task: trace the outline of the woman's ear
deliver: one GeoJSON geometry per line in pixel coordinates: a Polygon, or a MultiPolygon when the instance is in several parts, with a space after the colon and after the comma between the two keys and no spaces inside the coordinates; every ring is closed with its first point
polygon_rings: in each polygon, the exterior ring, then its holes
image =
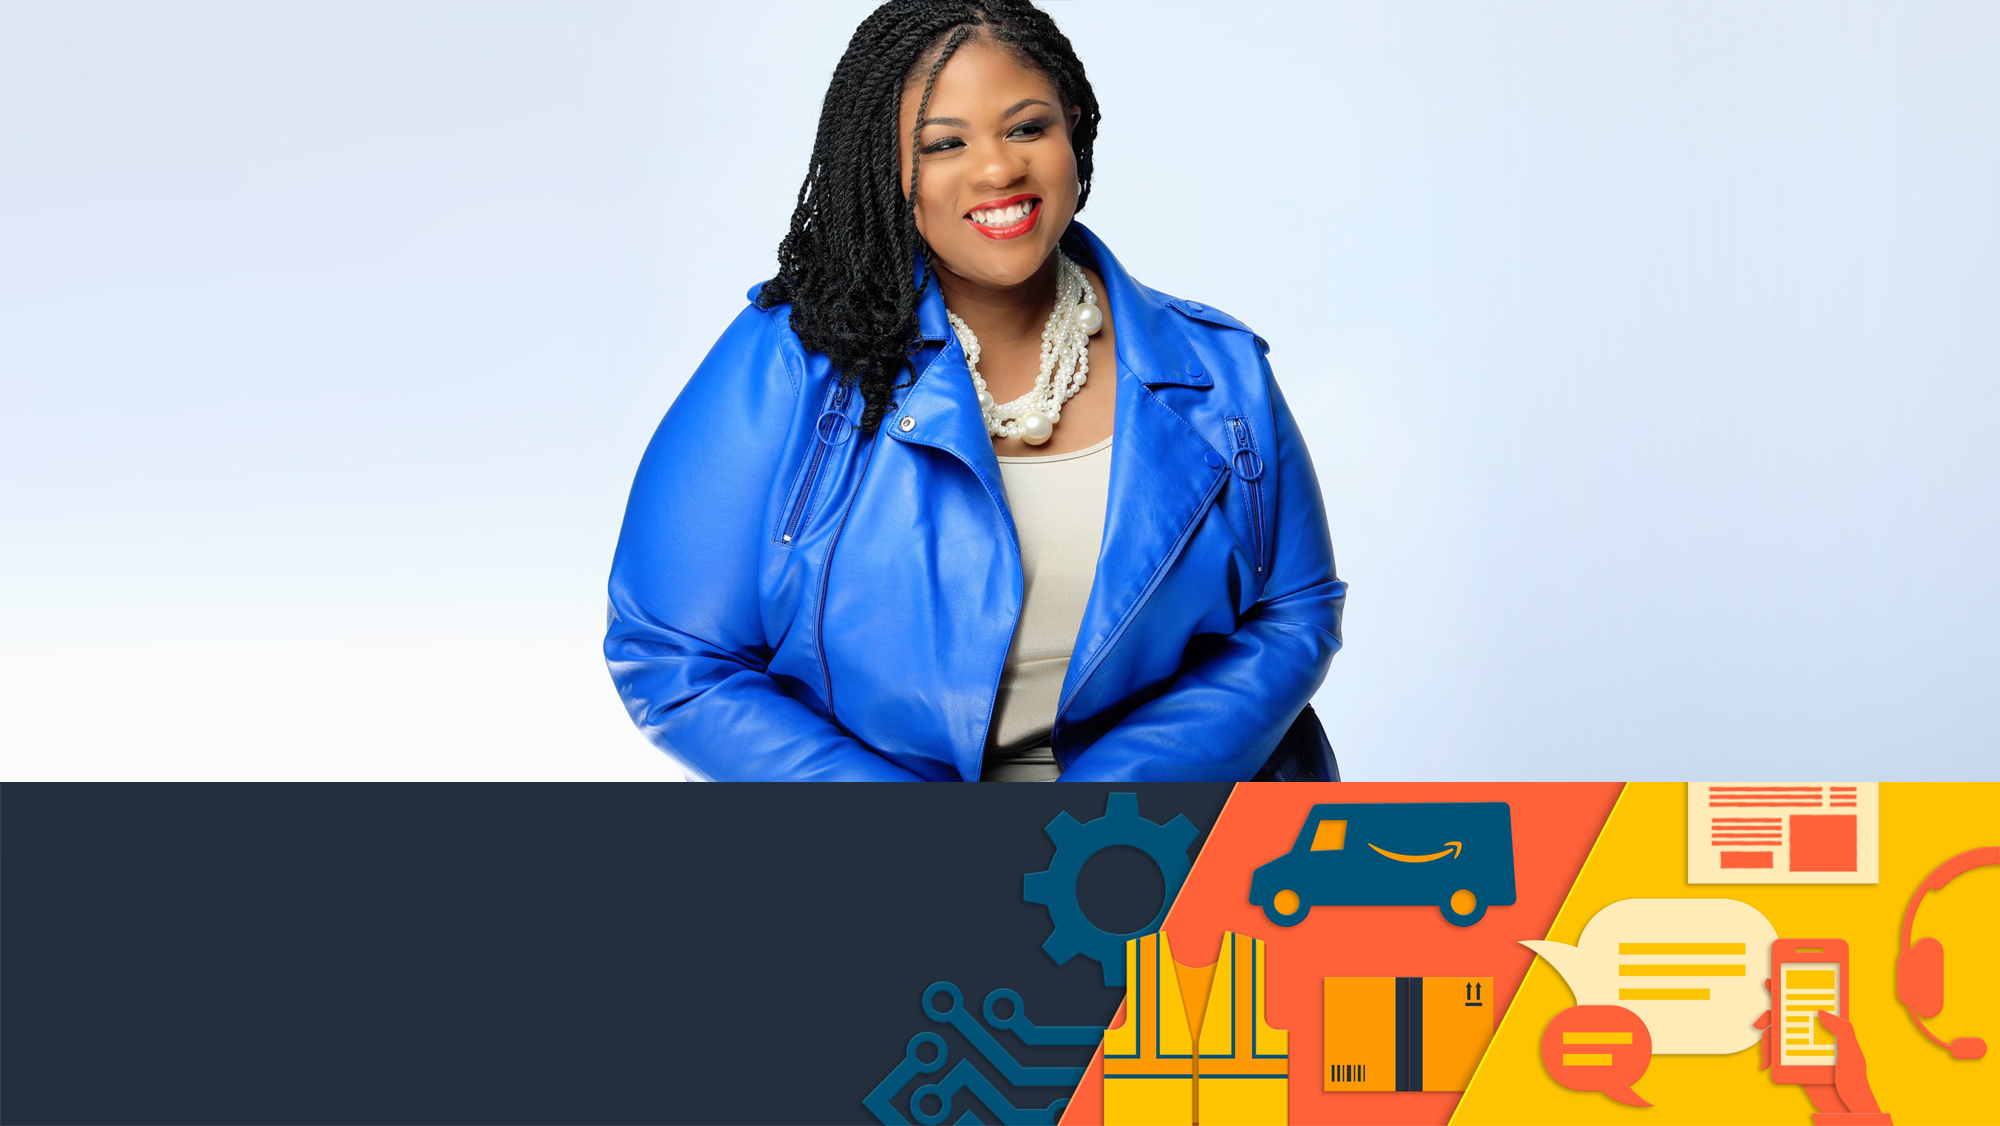
{"type": "Polygon", "coordinates": [[[1080,121],[1082,111],[1080,106],[1069,106],[1066,112],[1067,129],[1073,135],[1080,121]]]}

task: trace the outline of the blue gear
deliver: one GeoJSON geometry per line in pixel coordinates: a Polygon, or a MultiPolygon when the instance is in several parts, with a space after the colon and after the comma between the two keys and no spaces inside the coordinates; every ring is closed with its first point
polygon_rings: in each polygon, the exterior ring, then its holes
{"type": "Polygon", "coordinates": [[[1105,986],[1125,985],[1125,943],[1131,938],[1158,930],[1192,866],[1186,851],[1200,833],[1184,814],[1163,825],[1148,821],[1139,812],[1136,793],[1107,793],[1105,815],[1088,823],[1076,821],[1067,811],[1060,812],[1044,829],[1057,848],[1047,870],[1024,874],[1024,900],[1045,906],[1055,929],[1042,948],[1060,966],[1079,954],[1100,963],[1105,986]],[[1103,849],[1122,845],[1137,848],[1153,860],[1163,876],[1164,896],[1158,915],[1147,925],[1128,935],[1111,935],[1090,922],[1078,903],[1076,884],[1084,863],[1103,849]]]}

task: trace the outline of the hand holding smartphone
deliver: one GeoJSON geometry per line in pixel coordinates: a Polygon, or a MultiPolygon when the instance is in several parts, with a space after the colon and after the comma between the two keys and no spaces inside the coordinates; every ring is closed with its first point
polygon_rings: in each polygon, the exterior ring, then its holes
{"type": "Polygon", "coordinates": [[[1837,1046],[1835,1033],[1815,1015],[1824,1010],[1844,1019],[1848,1017],[1849,948],[1843,939],[1776,940],[1771,947],[1771,979],[1766,983],[1772,997],[1773,1081],[1785,1084],[1833,1084],[1837,1046]]]}

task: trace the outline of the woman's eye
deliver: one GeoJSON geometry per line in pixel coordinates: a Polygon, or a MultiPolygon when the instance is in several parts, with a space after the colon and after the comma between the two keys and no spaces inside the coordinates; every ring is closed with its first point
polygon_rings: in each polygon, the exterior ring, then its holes
{"type": "Polygon", "coordinates": [[[1009,133],[1010,137],[1029,137],[1038,136],[1046,132],[1047,123],[1040,121],[1032,121],[1022,123],[1009,133]]]}
{"type": "Polygon", "coordinates": [[[962,140],[956,137],[945,137],[923,146],[920,152],[926,155],[940,153],[964,146],[962,140]]]}

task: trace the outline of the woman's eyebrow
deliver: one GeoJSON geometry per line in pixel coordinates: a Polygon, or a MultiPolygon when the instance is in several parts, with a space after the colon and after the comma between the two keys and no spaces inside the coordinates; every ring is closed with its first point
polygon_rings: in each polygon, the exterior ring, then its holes
{"type": "MultiPolygon", "coordinates": [[[[1036,105],[1053,108],[1045,100],[1034,98],[1027,98],[1008,108],[1002,115],[1003,120],[1011,117],[1028,107],[1036,105]]],[[[934,125],[939,125],[960,128],[969,128],[967,121],[951,117],[929,117],[920,122],[920,127],[934,125]]]]}

